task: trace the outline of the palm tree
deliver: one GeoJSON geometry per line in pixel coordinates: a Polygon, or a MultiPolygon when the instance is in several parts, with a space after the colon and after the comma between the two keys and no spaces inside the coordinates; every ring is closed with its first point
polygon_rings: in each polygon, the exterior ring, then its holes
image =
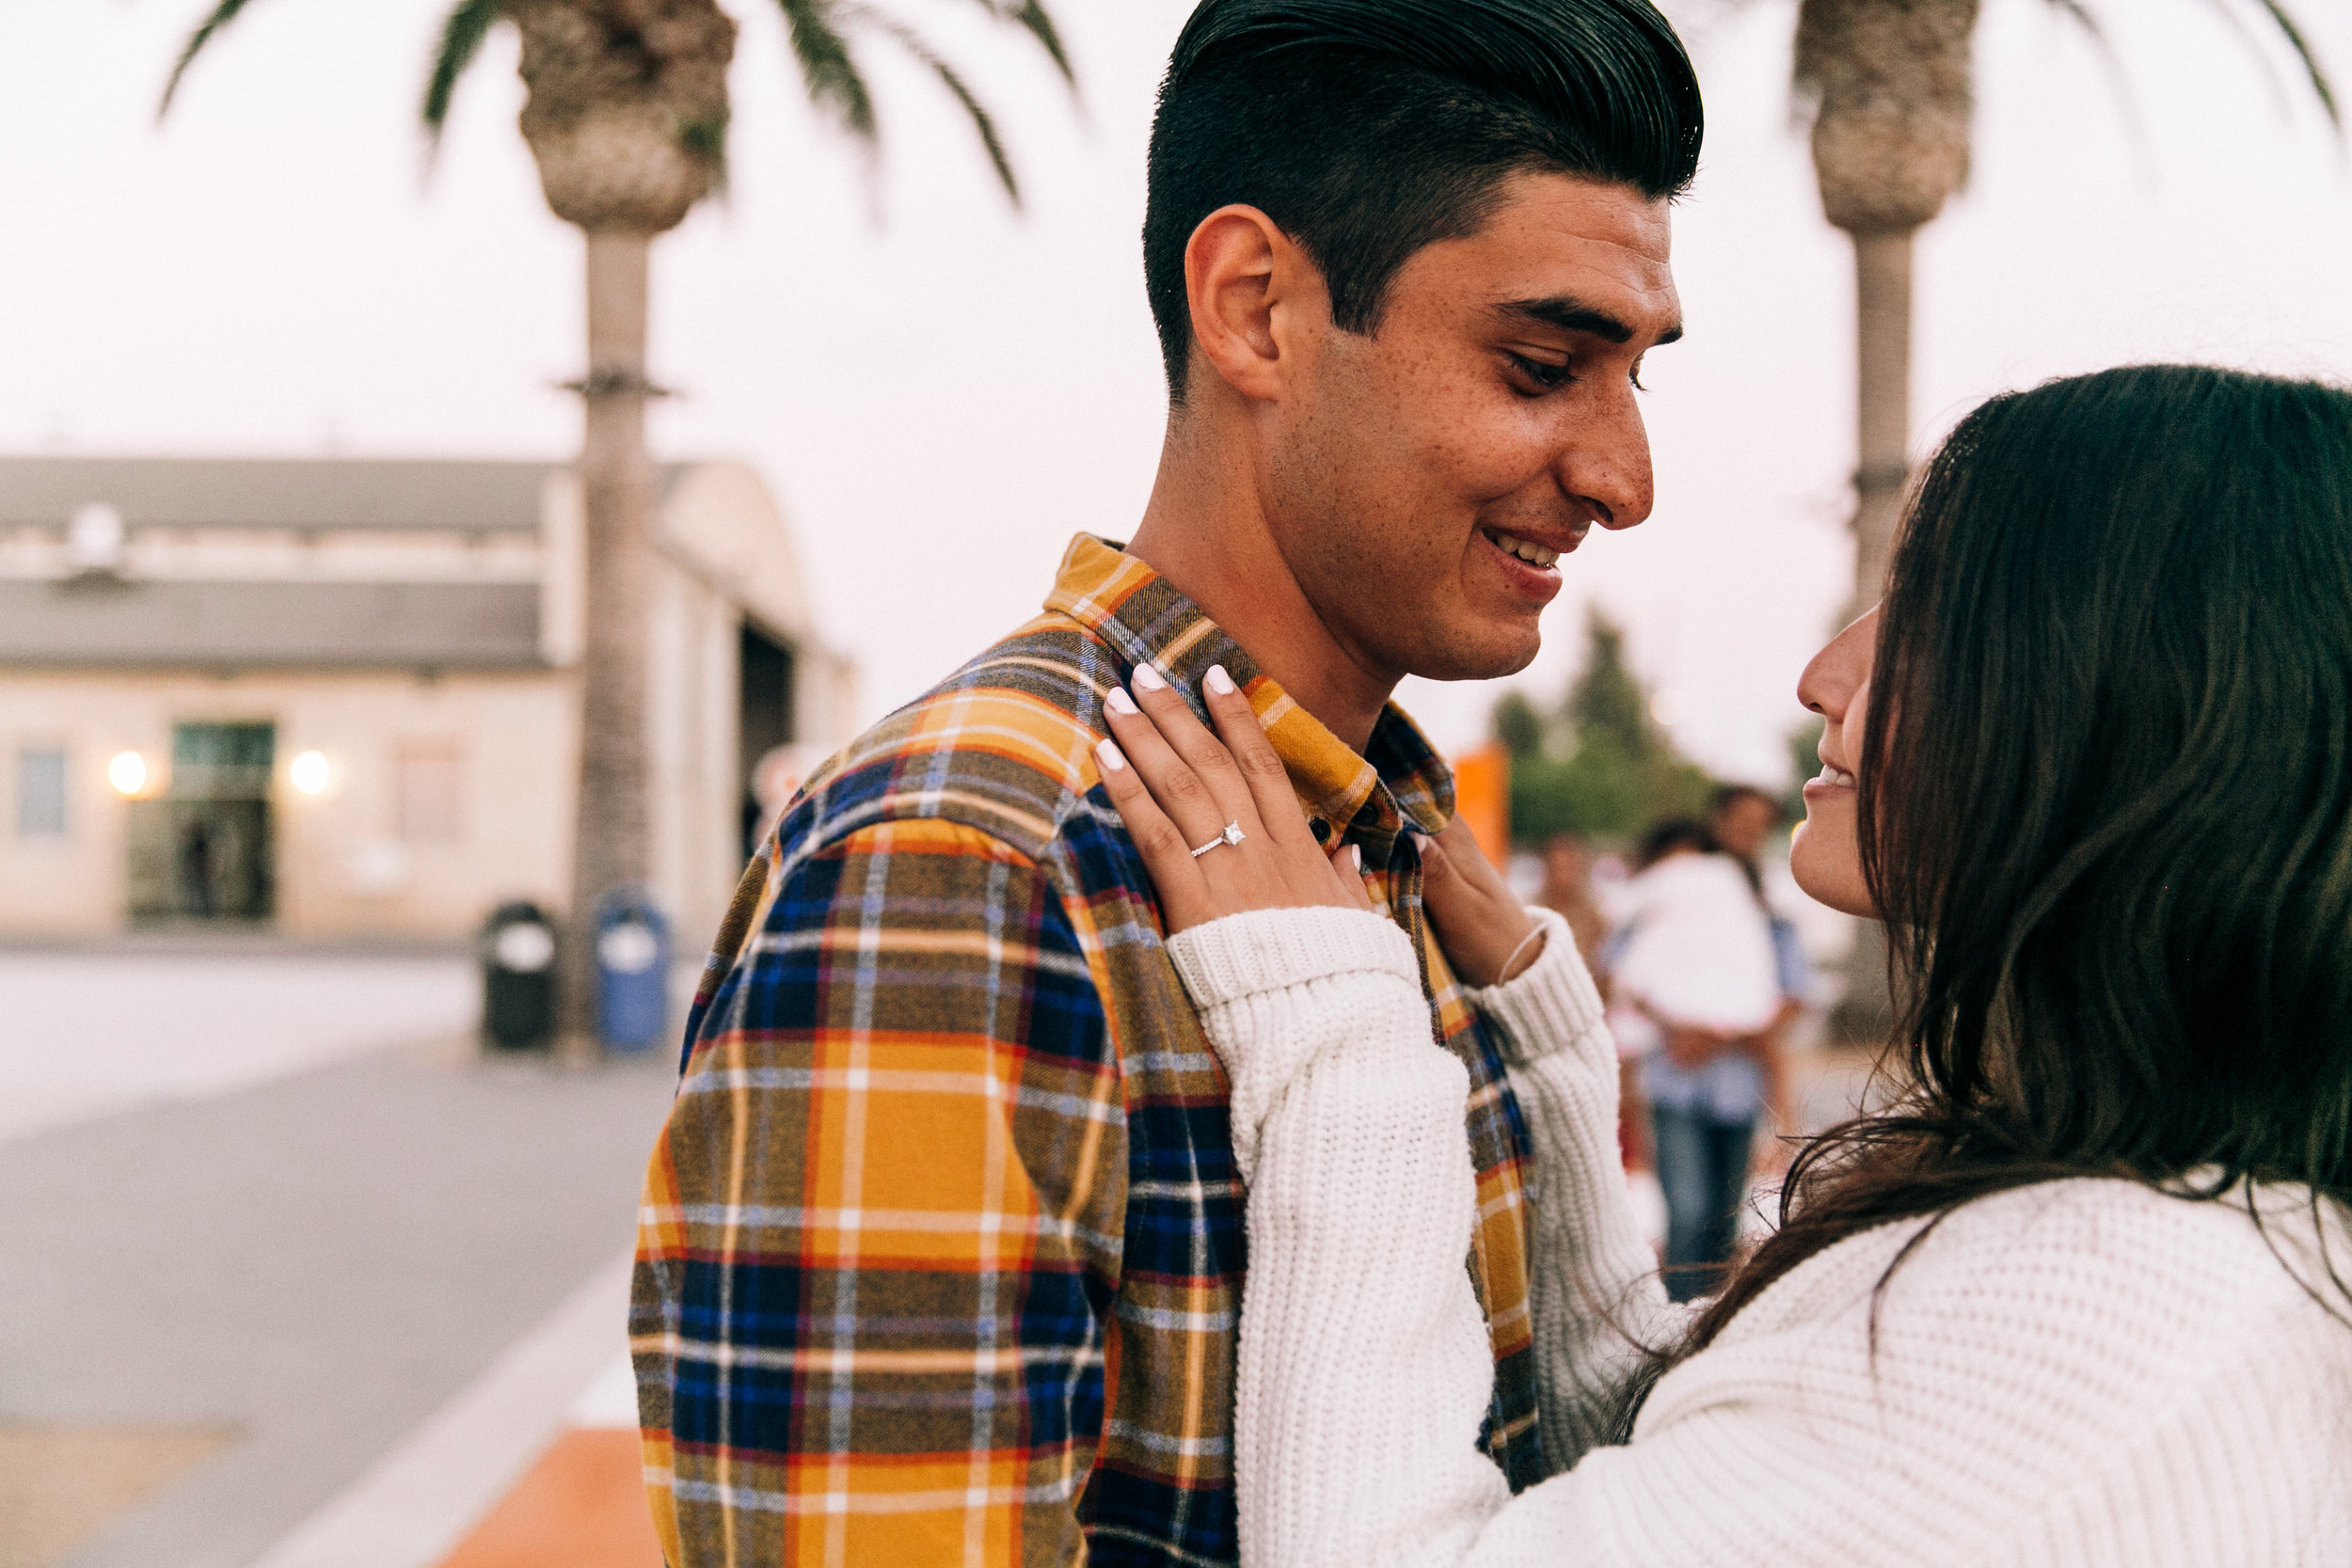
{"type": "MultiPolygon", "coordinates": [[[[1800,0],[1795,51],[1795,86],[1815,109],[1810,143],[1825,215],[1852,238],[1856,262],[1858,368],[1854,611],[1876,602],[1882,591],[1901,496],[1909,474],[1908,433],[1914,237],[1966,180],[1970,163],[1973,83],[1972,43],[1980,0],[1800,0]]],[[[2293,47],[2330,123],[2341,124],[2331,85],[2282,0],[2250,0],[2293,47]]],[[[2050,0],[2105,50],[2106,41],[2097,16],[2082,0],[2050,0]]],[[[2216,1],[2233,20],[2232,0],[2216,1]]]]}
{"type": "MultiPolygon", "coordinates": [[[[1880,599],[1911,464],[1908,445],[1914,238],[1966,179],[1970,163],[1974,78],[1972,50],[1980,0],[1800,0],[1794,70],[1798,93],[1814,105],[1811,145],[1825,216],[1852,239],[1855,256],[1858,382],[1854,579],[1850,616],[1880,599]]],[[[1868,1043],[1883,1039],[1893,1021],[1884,927],[1865,921],[1845,966],[1847,985],[1829,1024],[1836,1037],[1868,1043]]],[[[2330,123],[2341,124],[2330,83],[2282,0],[2251,0],[2294,49],[2330,123]]],[[[2107,43],[2097,16],[2082,0],[2050,0],[2104,51],[2107,43]]],[[[2216,1],[2233,21],[2233,0],[2216,1]]]]}
{"type": "MultiPolygon", "coordinates": [[[[517,29],[527,100],[519,120],[552,212],[585,233],[588,366],[576,388],[586,405],[580,471],[586,512],[586,637],[581,664],[581,739],[573,880],[559,1009],[559,1036],[570,1051],[592,1050],[596,1013],[592,927],[596,901],[612,889],[646,880],[650,868],[645,681],[653,535],[652,473],[644,434],[646,402],[660,393],[645,375],[650,242],[674,227],[723,180],[736,24],[713,0],[458,0],[442,25],[421,111],[426,133],[437,141],[458,82],[491,29],[503,22],[517,29]]],[[[968,116],[1007,198],[1018,207],[1021,188],[993,119],[960,73],[903,21],[856,0],[778,0],[810,101],[867,150],[880,146],[875,101],[849,40],[861,29],[885,36],[932,73],[968,116]]],[[[1026,32],[1074,90],[1074,72],[1043,0],[976,0],[996,20],[1026,32]]],[[[161,100],[164,113],[195,57],[245,8],[247,0],[221,0],[186,40],[161,100]]]]}

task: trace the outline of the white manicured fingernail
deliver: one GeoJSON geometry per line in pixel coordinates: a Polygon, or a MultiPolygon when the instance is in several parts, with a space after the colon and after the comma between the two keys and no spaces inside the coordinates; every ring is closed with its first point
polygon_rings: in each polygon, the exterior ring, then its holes
{"type": "Polygon", "coordinates": [[[1136,667],[1133,673],[1133,684],[1145,690],[1155,691],[1165,689],[1167,681],[1151,664],[1143,663],[1136,667]]]}
{"type": "Polygon", "coordinates": [[[1352,868],[1359,878],[1362,873],[1362,853],[1360,846],[1352,845],[1348,847],[1352,868]]]}
{"type": "Polygon", "coordinates": [[[1106,737],[1099,741],[1095,749],[1099,763],[1105,772],[1117,772],[1124,769],[1128,764],[1120,749],[1112,739],[1106,737]]]}
{"type": "Polygon", "coordinates": [[[1232,694],[1235,689],[1235,684],[1220,663],[1210,667],[1205,677],[1205,684],[1211,691],[1220,695],[1232,694]]]}
{"type": "Polygon", "coordinates": [[[1105,705],[1112,712],[1130,716],[1138,712],[1136,705],[1124,689],[1114,687],[1105,697],[1105,705]]]}

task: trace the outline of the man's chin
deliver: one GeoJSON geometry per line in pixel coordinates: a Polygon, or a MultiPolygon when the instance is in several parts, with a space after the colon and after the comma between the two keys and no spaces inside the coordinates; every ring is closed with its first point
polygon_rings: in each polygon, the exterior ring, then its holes
{"type": "Polygon", "coordinates": [[[1522,636],[1496,637],[1492,626],[1481,627],[1479,634],[1450,640],[1445,646],[1429,649],[1424,657],[1406,665],[1410,673],[1429,680],[1449,682],[1492,680],[1513,675],[1528,668],[1541,650],[1541,634],[1531,619],[1522,636]]]}

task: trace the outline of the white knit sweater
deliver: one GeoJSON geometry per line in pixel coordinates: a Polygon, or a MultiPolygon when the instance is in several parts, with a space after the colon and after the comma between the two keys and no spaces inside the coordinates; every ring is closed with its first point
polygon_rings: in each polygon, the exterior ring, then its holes
{"type": "MultiPolygon", "coordinates": [[[[1243,1560],[1246,1567],[1881,1568],[2111,1565],[2119,1568],[2352,1568],[2352,1328],[2328,1315],[2270,1248],[2318,1280],[2313,1228],[2296,1191],[2263,1193],[2269,1243],[2240,1205],[2182,1201],[2121,1180],[2070,1180],[1975,1201],[1931,1228],[1898,1222],[1851,1237],[1793,1270],[1657,1385],[1627,1446],[1602,1445],[1609,1406],[1635,1358],[1618,1329],[1659,1343],[1680,1327],[1629,1211],[1615,1145],[1616,1063],[1592,984],[1562,927],[1526,976],[1474,999],[1508,1037],[1509,1071],[1533,1133],[1535,1313],[1549,1480],[1516,1498],[1474,1445],[1492,1373],[1486,1336],[1465,1266],[1475,1191],[1463,1129],[1466,1071],[1432,1040],[1410,942],[1380,916],[1333,909],[1232,916],[1175,937],[1169,948],[1232,1077],[1234,1134],[1249,1193],[1236,1439],[1243,1560]]],[[[2352,1278],[2352,1239],[2330,1226],[2333,1258],[2352,1278]]]]}

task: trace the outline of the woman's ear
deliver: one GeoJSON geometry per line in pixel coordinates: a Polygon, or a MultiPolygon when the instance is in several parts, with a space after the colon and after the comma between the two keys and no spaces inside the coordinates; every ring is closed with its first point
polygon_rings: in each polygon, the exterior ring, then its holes
{"type": "Polygon", "coordinates": [[[1305,345],[1300,331],[1318,319],[1328,322],[1328,306],[1321,277],[1301,249],[1263,211],[1236,203],[1211,214],[1196,228],[1186,248],[1185,264],[1192,329],[1202,360],[1243,397],[1268,403],[1279,398],[1305,345]]]}

